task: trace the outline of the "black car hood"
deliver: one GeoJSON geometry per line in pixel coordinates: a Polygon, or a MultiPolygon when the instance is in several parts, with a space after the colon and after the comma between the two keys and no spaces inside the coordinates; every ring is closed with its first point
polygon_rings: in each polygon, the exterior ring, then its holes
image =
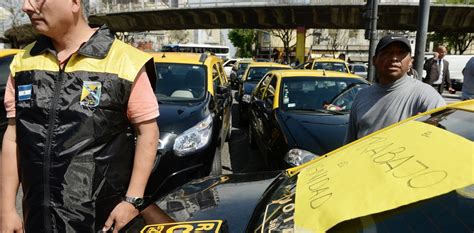
{"type": "Polygon", "coordinates": [[[177,134],[181,133],[193,126],[204,119],[204,118],[210,114],[209,108],[209,102],[210,98],[208,97],[203,100],[198,102],[185,103],[171,102],[160,102],[159,107],[160,115],[157,119],[158,124],[161,132],[167,132],[177,134]]]}
{"type": "Polygon", "coordinates": [[[251,218],[253,212],[263,195],[265,191],[281,172],[269,172],[246,174],[236,174],[206,177],[192,181],[157,201],[156,204],[170,216],[177,221],[214,220],[222,220],[226,221],[229,231],[239,233],[244,232],[251,218]],[[246,190],[244,192],[236,190],[246,190]]]}
{"type": "Polygon", "coordinates": [[[278,111],[279,118],[279,122],[281,125],[289,144],[290,148],[294,147],[306,150],[316,154],[321,155],[333,150],[343,145],[346,130],[347,130],[349,118],[349,114],[340,115],[336,115],[307,112],[288,112],[278,111]]]}

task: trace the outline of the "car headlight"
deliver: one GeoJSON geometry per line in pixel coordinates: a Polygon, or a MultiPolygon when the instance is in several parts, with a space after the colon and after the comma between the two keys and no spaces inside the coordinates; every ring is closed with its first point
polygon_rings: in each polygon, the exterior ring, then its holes
{"type": "Polygon", "coordinates": [[[294,166],[298,166],[303,164],[320,156],[315,154],[314,154],[308,151],[296,148],[289,150],[285,156],[284,159],[289,165],[294,166]]]}
{"type": "Polygon", "coordinates": [[[250,103],[251,97],[250,95],[246,94],[245,93],[242,97],[242,101],[248,103],[250,103]]]}
{"type": "Polygon", "coordinates": [[[179,156],[183,156],[190,153],[200,149],[208,145],[210,141],[212,134],[212,116],[210,115],[205,119],[186,131],[179,135],[175,140],[173,147],[175,154],[179,156]]]}

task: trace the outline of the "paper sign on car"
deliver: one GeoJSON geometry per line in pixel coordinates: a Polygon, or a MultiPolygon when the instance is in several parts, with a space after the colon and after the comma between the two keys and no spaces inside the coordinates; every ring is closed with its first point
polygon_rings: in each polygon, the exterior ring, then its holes
{"type": "Polygon", "coordinates": [[[351,219],[385,211],[425,199],[431,198],[474,183],[473,156],[473,143],[464,138],[432,125],[415,121],[411,121],[358,141],[328,157],[311,164],[303,169],[298,176],[296,196],[295,227],[295,232],[324,232],[339,223],[351,219]]]}

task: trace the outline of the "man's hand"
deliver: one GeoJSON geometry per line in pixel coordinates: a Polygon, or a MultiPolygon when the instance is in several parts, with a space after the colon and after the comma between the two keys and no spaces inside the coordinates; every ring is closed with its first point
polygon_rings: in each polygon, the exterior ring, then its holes
{"type": "Polygon", "coordinates": [[[139,212],[132,204],[131,204],[127,202],[123,201],[120,203],[113,209],[104,225],[104,226],[102,230],[104,232],[108,231],[112,226],[113,225],[114,226],[113,231],[113,233],[118,233],[118,231],[122,228],[131,220],[140,213],[139,212]]]}
{"type": "Polygon", "coordinates": [[[8,211],[2,210],[0,222],[0,232],[3,233],[22,233],[24,232],[23,225],[21,218],[17,212],[16,210],[12,210],[8,211]]]}
{"type": "Polygon", "coordinates": [[[451,87],[450,88],[449,86],[448,91],[450,94],[453,94],[457,91],[451,87]]]}

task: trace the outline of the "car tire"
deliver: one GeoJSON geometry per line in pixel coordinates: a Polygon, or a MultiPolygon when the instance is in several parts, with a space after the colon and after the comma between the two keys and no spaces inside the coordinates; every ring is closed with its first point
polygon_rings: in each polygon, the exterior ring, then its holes
{"type": "Polygon", "coordinates": [[[253,132],[253,126],[252,128],[251,123],[249,123],[248,128],[248,135],[247,135],[250,148],[255,149],[256,149],[257,146],[255,140],[253,132]]]}
{"type": "Polygon", "coordinates": [[[211,170],[209,175],[220,175],[222,174],[222,170],[221,153],[221,147],[217,147],[215,151],[213,161],[212,160],[211,170]]]}

